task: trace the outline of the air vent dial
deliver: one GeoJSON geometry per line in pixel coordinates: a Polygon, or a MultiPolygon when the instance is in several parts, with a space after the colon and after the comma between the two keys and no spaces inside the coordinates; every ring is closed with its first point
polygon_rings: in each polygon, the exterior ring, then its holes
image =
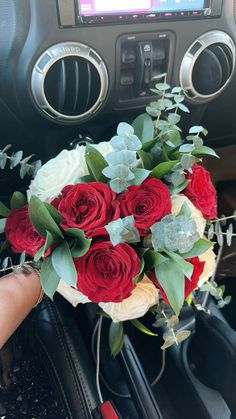
{"type": "Polygon", "coordinates": [[[76,43],[63,43],[52,46],[40,56],[33,69],[31,81],[31,87],[34,100],[41,111],[49,117],[59,122],[68,123],[75,123],[88,118],[97,112],[104,102],[108,89],[108,76],[105,64],[100,56],[92,49],[84,44],[76,43]]]}
{"type": "Polygon", "coordinates": [[[186,95],[191,101],[199,103],[206,102],[214,98],[222,92],[230,80],[234,71],[235,61],[235,46],[233,41],[226,33],[219,31],[211,31],[198,38],[188,49],[182,61],[180,72],[180,85],[184,88],[186,95]]]}

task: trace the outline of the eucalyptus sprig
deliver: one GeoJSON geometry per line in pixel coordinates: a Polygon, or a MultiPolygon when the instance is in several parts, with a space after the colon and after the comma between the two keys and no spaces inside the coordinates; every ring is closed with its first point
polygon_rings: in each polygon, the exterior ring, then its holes
{"type": "Polygon", "coordinates": [[[33,154],[31,155],[23,158],[23,151],[16,151],[10,155],[6,152],[12,147],[11,144],[7,144],[1,151],[0,149],[0,169],[5,169],[8,161],[9,163],[9,167],[11,170],[20,165],[20,176],[22,180],[26,174],[30,175],[30,176],[34,177],[41,166],[42,164],[40,160],[37,160],[33,162],[29,163],[30,159],[35,155],[33,154]]]}

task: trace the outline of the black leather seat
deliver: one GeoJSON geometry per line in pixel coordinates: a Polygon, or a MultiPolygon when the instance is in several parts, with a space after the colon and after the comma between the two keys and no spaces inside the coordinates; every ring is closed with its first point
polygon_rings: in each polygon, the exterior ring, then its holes
{"type": "Polygon", "coordinates": [[[32,313],[31,320],[31,332],[35,346],[35,350],[39,353],[47,371],[50,379],[67,416],[70,419],[91,419],[93,411],[99,403],[95,381],[95,369],[92,360],[89,358],[87,348],[77,325],[75,315],[77,311],[60,297],[60,304],[57,303],[57,297],[55,304],[46,298],[35,312],[32,313]]]}

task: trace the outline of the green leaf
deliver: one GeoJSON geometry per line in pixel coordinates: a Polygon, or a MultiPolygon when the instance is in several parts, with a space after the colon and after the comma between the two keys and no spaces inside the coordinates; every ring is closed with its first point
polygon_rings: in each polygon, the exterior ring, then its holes
{"type": "Polygon", "coordinates": [[[108,166],[107,162],[106,161],[100,152],[90,145],[86,145],[86,151],[85,156],[88,169],[90,173],[93,177],[95,180],[100,181],[105,183],[107,182],[107,178],[102,174],[103,169],[108,166]]]}
{"type": "Polygon", "coordinates": [[[155,333],[154,333],[144,325],[139,320],[135,319],[133,320],[131,320],[132,325],[140,331],[145,334],[151,336],[155,337],[159,335],[155,333]]]}
{"type": "Polygon", "coordinates": [[[7,217],[9,215],[10,211],[11,210],[7,207],[6,207],[4,203],[0,201],[0,216],[5,217],[7,217]]]}
{"type": "Polygon", "coordinates": [[[46,203],[44,203],[48,211],[53,219],[56,223],[57,224],[59,225],[64,219],[57,209],[52,205],[48,203],[44,202],[46,203]]]}
{"type": "Polygon", "coordinates": [[[164,262],[168,259],[160,253],[154,250],[148,250],[144,255],[146,270],[148,270],[152,269],[160,264],[164,262]]]}
{"type": "Polygon", "coordinates": [[[124,340],[124,333],[123,324],[122,322],[116,323],[114,323],[112,322],[109,329],[109,345],[112,356],[115,358],[121,350],[123,346],[124,340]]]}
{"type": "Polygon", "coordinates": [[[201,238],[203,239],[200,239],[195,243],[193,247],[190,251],[186,253],[181,255],[184,259],[195,257],[200,255],[204,253],[210,248],[214,245],[213,244],[211,241],[201,238]]]}
{"type": "Polygon", "coordinates": [[[140,282],[142,280],[144,272],[143,273],[145,266],[145,262],[143,256],[140,260],[140,268],[139,272],[134,279],[134,281],[136,284],[140,282]]]}
{"type": "Polygon", "coordinates": [[[155,267],[156,276],[161,286],[164,290],[170,304],[177,316],[178,316],[182,307],[184,303],[184,299],[185,279],[184,275],[178,264],[173,260],[169,259],[155,267]]]}
{"type": "Polygon", "coordinates": [[[4,232],[5,228],[6,220],[6,218],[2,218],[1,220],[0,218],[0,234],[4,232]]]}
{"type": "Polygon", "coordinates": [[[142,143],[145,143],[153,140],[154,136],[154,130],[152,118],[146,113],[140,115],[133,121],[132,125],[134,129],[134,134],[139,138],[142,143]]]}
{"type": "Polygon", "coordinates": [[[42,236],[46,237],[47,233],[48,230],[53,236],[63,238],[63,235],[60,229],[49,212],[49,211],[46,205],[37,197],[33,195],[30,200],[29,205],[29,215],[31,222],[35,228],[42,236]]]}
{"type": "Polygon", "coordinates": [[[177,194],[181,192],[185,189],[189,182],[189,181],[187,178],[184,182],[177,186],[171,186],[173,185],[169,186],[169,188],[171,195],[177,194]]]}
{"type": "Polygon", "coordinates": [[[37,262],[38,262],[45,252],[55,241],[54,237],[48,230],[46,233],[46,240],[43,246],[39,249],[38,250],[34,256],[34,261],[37,262]]]}
{"type": "Polygon", "coordinates": [[[0,249],[0,253],[4,252],[10,245],[10,244],[6,239],[2,244],[1,242],[0,249]]]}
{"type": "Polygon", "coordinates": [[[77,282],[77,274],[73,259],[71,253],[68,243],[64,241],[53,251],[52,256],[52,264],[59,277],[61,278],[67,283],[72,286],[75,286],[77,282]]]}
{"type": "Polygon", "coordinates": [[[152,176],[156,178],[161,178],[169,172],[179,161],[177,160],[171,160],[169,161],[168,161],[160,163],[152,170],[151,175],[152,176]]]}
{"type": "Polygon", "coordinates": [[[175,113],[169,113],[168,116],[168,122],[172,125],[178,124],[181,118],[180,115],[179,115],[175,113]]]}
{"type": "Polygon", "coordinates": [[[131,184],[139,185],[149,176],[150,172],[150,171],[145,169],[139,168],[135,168],[131,170],[134,175],[136,177],[128,183],[131,184]]]}
{"type": "Polygon", "coordinates": [[[73,257],[80,257],[84,255],[88,250],[90,248],[91,242],[92,240],[85,237],[85,235],[83,231],[77,228],[70,228],[66,230],[66,234],[67,234],[75,239],[72,247],[71,248],[71,253],[73,257]]]}
{"type": "Polygon", "coordinates": [[[215,151],[211,148],[207,146],[203,146],[193,151],[192,152],[193,155],[209,155],[214,157],[219,158],[219,157],[215,151]]]}
{"type": "Polygon", "coordinates": [[[178,104],[178,108],[182,110],[183,112],[190,113],[189,109],[188,109],[184,104],[180,103],[178,104]]]}
{"type": "Polygon", "coordinates": [[[162,251],[167,254],[178,266],[179,268],[188,279],[191,279],[193,271],[193,265],[189,262],[183,259],[184,258],[176,253],[175,253],[165,250],[162,251]]]}
{"type": "Polygon", "coordinates": [[[188,202],[184,202],[181,208],[179,214],[178,212],[178,216],[181,216],[182,215],[187,218],[191,218],[191,214],[192,214],[191,210],[188,204],[186,203],[188,202]]]}
{"type": "Polygon", "coordinates": [[[152,170],[154,163],[153,159],[152,154],[143,150],[139,150],[138,153],[139,156],[142,162],[143,168],[150,170],[152,170]]]}
{"type": "Polygon", "coordinates": [[[41,283],[44,291],[47,296],[52,299],[58,286],[60,279],[58,275],[55,271],[52,264],[51,257],[52,256],[50,256],[45,259],[44,260],[41,267],[40,278],[41,283]]]}
{"type": "Polygon", "coordinates": [[[11,198],[10,205],[10,206],[12,210],[16,210],[21,207],[25,205],[27,202],[27,200],[24,194],[18,191],[17,191],[15,192],[14,192],[11,198]]]}

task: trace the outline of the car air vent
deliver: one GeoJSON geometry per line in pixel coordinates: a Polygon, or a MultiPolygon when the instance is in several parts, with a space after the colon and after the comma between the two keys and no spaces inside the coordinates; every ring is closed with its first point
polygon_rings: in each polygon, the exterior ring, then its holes
{"type": "Polygon", "coordinates": [[[89,47],[83,44],[77,43],[62,43],[53,46],[43,53],[37,61],[33,69],[31,81],[32,94],[35,101],[40,110],[49,117],[59,122],[68,123],[75,123],[88,118],[97,112],[104,102],[108,89],[108,77],[105,64],[97,53],[89,47]]]}
{"type": "Polygon", "coordinates": [[[191,101],[201,103],[206,102],[214,98],[222,92],[230,80],[233,73],[235,62],[235,46],[233,41],[226,33],[219,31],[212,31],[203,35],[194,42],[190,47],[183,58],[180,70],[180,82],[186,93],[186,95],[191,101]]]}

